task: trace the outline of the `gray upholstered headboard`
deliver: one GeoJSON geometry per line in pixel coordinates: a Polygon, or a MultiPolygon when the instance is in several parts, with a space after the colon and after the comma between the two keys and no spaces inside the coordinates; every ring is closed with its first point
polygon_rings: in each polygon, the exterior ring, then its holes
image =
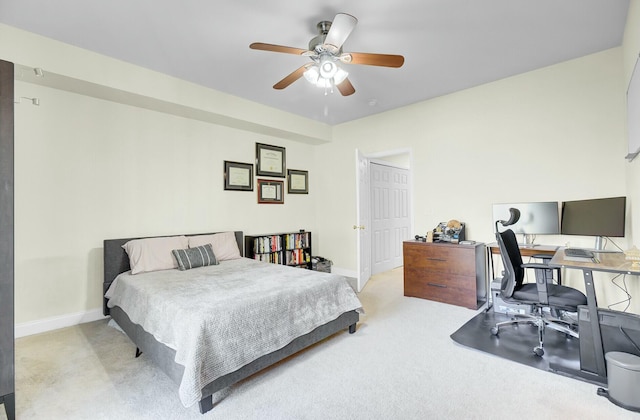
{"type": "MultiPolygon", "coordinates": [[[[144,238],[123,238],[121,239],[112,239],[104,240],[104,251],[103,249],[104,263],[103,296],[106,292],[115,278],[121,273],[131,270],[128,256],[122,246],[127,242],[131,240],[144,238]]],[[[234,231],[239,250],[241,255],[243,255],[244,246],[243,245],[243,231],[234,231]]],[[[107,306],[107,299],[103,298],[103,315],[109,315],[109,309],[107,306]]],[[[212,233],[192,234],[184,234],[187,236],[210,234],[212,233]]],[[[178,235],[163,235],[166,236],[180,236],[178,235]]]]}

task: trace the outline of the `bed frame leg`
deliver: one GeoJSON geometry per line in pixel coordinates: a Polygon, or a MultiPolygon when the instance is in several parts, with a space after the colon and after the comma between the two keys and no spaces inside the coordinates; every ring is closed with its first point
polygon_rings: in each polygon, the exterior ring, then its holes
{"type": "Polygon", "coordinates": [[[356,323],[349,325],[349,333],[352,334],[356,332],[356,323]]]}
{"type": "Polygon", "coordinates": [[[136,349],[135,358],[138,358],[143,352],[137,347],[136,349]]]}
{"type": "Polygon", "coordinates": [[[213,402],[212,395],[209,396],[204,398],[200,400],[199,405],[199,409],[201,414],[203,414],[213,409],[213,402]]]}

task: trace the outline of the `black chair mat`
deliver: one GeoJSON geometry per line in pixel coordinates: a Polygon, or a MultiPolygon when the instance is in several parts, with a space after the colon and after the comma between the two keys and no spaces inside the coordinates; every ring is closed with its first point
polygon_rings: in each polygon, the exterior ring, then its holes
{"type": "Polygon", "coordinates": [[[511,325],[501,328],[498,336],[491,335],[490,329],[497,322],[508,320],[512,317],[499,313],[494,313],[491,309],[479,313],[450,336],[458,344],[535,368],[567,376],[598,385],[607,385],[600,382],[591,375],[580,370],[580,362],[579,339],[568,337],[563,333],[547,328],[545,334],[544,346],[545,354],[541,357],[534,354],[533,349],[538,343],[537,327],[529,324],[511,325]]]}

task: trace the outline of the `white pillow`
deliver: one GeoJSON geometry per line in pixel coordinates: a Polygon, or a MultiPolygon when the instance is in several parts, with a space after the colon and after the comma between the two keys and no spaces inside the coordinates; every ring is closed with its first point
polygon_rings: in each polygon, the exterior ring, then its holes
{"type": "Polygon", "coordinates": [[[231,260],[241,258],[241,256],[235,236],[235,232],[229,231],[231,232],[226,232],[209,235],[188,236],[189,248],[194,248],[202,245],[211,244],[215,256],[218,261],[231,260]]]}
{"type": "Polygon", "coordinates": [[[174,236],[168,237],[148,238],[132,240],[126,243],[122,246],[128,254],[131,268],[132,274],[160,270],[173,269],[178,267],[177,262],[171,250],[188,248],[188,240],[186,236],[174,236]]]}

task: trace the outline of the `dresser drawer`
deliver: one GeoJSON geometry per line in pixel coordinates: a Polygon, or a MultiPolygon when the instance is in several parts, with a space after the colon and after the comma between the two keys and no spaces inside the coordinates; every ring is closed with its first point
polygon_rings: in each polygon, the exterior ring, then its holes
{"type": "Polygon", "coordinates": [[[405,282],[405,296],[417,297],[466,307],[472,309],[477,309],[477,299],[474,278],[452,275],[445,277],[433,274],[429,275],[423,275],[420,282],[413,281],[405,282]]]}
{"type": "Polygon", "coordinates": [[[475,250],[472,248],[466,248],[455,246],[433,246],[425,247],[420,244],[404,244],[404,263],[412,266],[416,268],[423,268],[435,272],[466,276],[474,276],[476,271],[475,250]]]}

